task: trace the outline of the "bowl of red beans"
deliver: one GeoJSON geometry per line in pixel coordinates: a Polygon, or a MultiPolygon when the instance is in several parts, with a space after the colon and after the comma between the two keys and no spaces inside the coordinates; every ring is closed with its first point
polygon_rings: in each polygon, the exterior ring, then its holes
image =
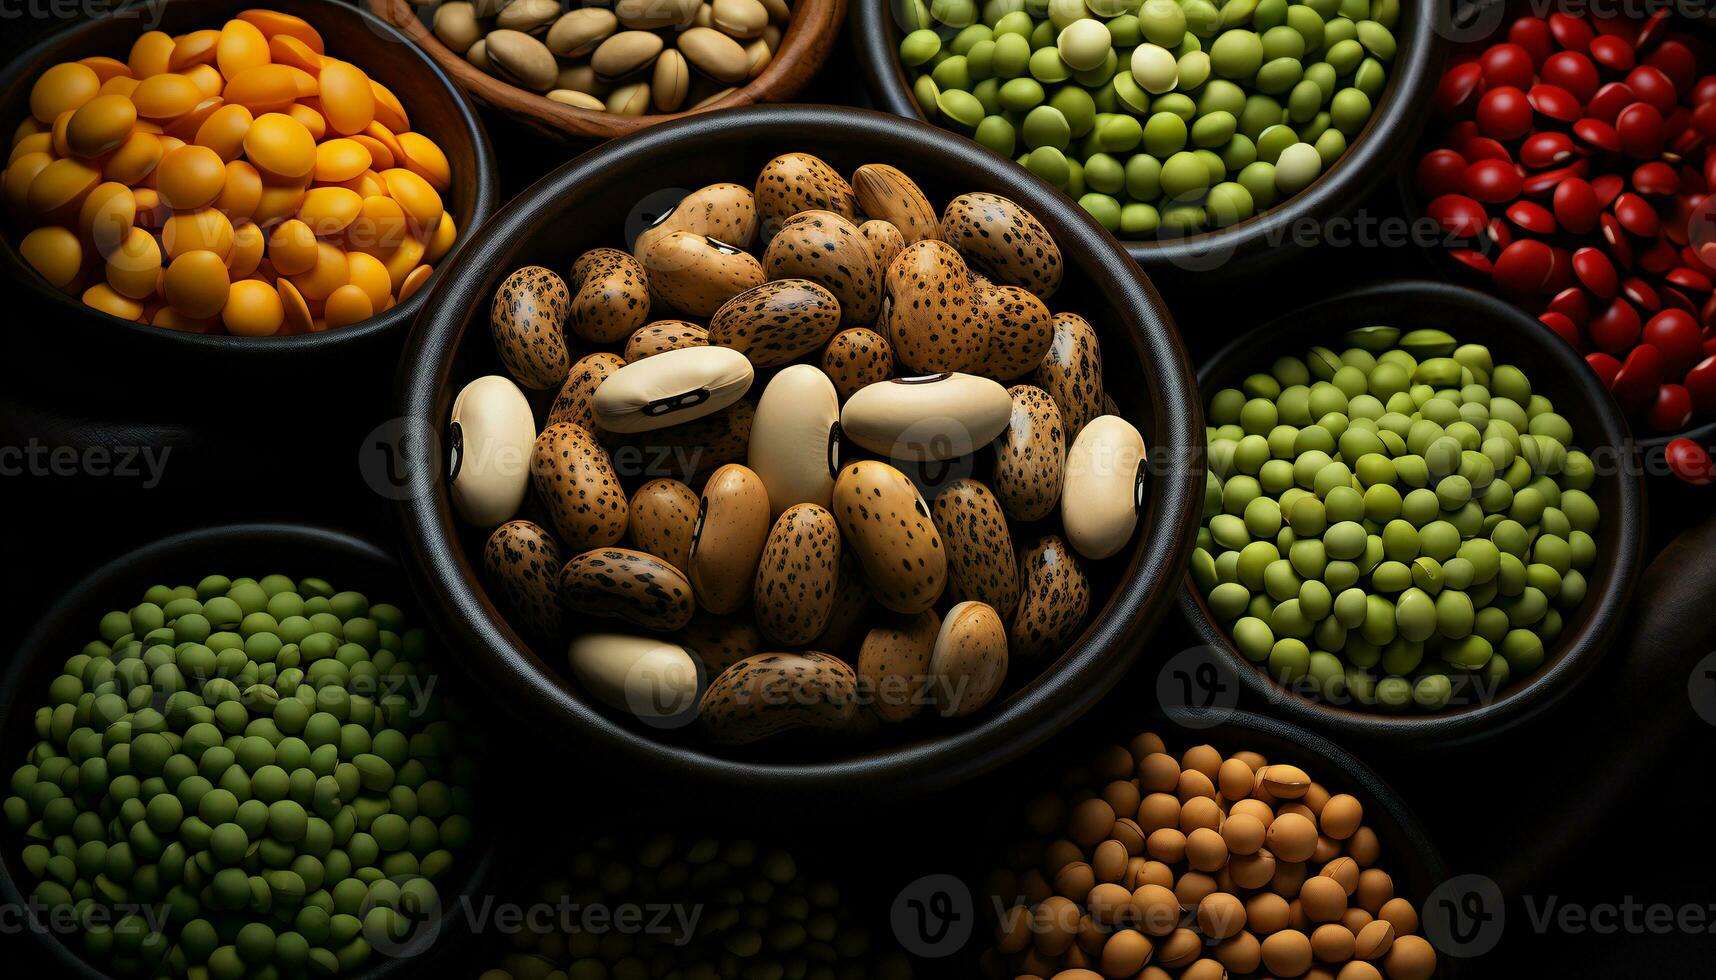
{"type": "Polygon", "coordinates": [[[1543,4],[1489,0],[1458,5],[1449,25],[1459,38],[1438,82],[1433,117],[1402,180],[1411,211],[1435,221],[1451,277],[1494,291],[1520,306],[1577,350],[1621,405],[1648,460],[1691,483],[1712,482],[1711,443],[1716,441],[1716,179],[1716,29],[1683,16],[1673,4],[1544,8],[1543,4]]]}

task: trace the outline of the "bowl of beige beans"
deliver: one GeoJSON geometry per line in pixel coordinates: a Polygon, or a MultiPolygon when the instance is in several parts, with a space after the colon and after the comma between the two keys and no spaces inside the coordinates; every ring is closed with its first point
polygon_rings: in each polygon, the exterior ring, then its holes
{"type": "Polygon", "coordinates": [[[574,141],[598,141],[621,136],[676,116],[703,110],[791,100],[814,76],[829,55],[845,14],[846,0],[618,0],[612,4],[559,0],[447,0],[425,4],[406,0],[370,0],[380,14],[411,37],[476,99],[539,131],[574,141]]]}
{"type": "Polygon", "coordinates": [[[1161,300],[1100,225],[1015,167],[935,128],[860,109],[754,107],[678,120],[579,157],[514,203],[460,289],[423,321],[403,372],[401,416],[435,446],[413,455],[403,516],[422,585],[521,715],[547,730],[592,738],[628,763],[734,786],[907,793],[999,766],[1083,712],[1118,679],[1168,602],[1188,559],[1202,492],[1201,430],[1184,354],[1161,300]]]}

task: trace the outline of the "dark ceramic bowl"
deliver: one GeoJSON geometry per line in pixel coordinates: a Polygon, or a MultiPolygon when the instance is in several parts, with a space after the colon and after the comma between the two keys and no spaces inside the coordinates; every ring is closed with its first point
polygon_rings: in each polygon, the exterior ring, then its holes
{"type": "MultiPolygon", "coordinates": [[[[1004,865],[1009,846],[1032,837],[1021,817],[1033,796],[1062,789],[1069,774],[1077,772],[1080,787],[1092,785],[1087,768],[1099,748],[1125,744],[1142,732],[1155,732],[1175,758],[1196,745],[1211,744],[1226,757],[1243,750],[1260,753],[1272,764],[1290,764],[1300,768],[1332,794],[1349,793],[1363,804],[1365,825],[1376,832],[1382,848],[1377,866],[1391,874],[1397,895],[1409,899],[1421,913],[1420,935],[1434,942],[1445,915],[1430,897],[1450,876],[1437,845],[1406,801],[1375,771],[1327,738],[1276,718],[1242,711],[1200,716],[1171,711],[1164,715],[1153,710],[1131,714],[1104,704],[1101,719],[1092,718],[1057,738],[1045,751],[972,789],[971,813],[947,815],[963,825],[979,828],[969,849],[971,864],[960,875],[973,891],[981,920],[965,953],[949,962],[964,969],[942,974],[962,976],[997,975],[980,971],[979,956],[990,947],[996,907],[987,890],[987,874],[1004,865]]],[[[1464,962],[1439,950],[1436,977],[1447,980],[1469,975],[1464,962]]],[[[934,863],[945,844],[927,844],[919,860],[934,863]]]]}
{"type": "MultiPolygon", "coordinates": [[[[410,622],[423,621],[409,603],[398,562],[376,545],[337,531],[308,525],[259,523],[210,527],[173,535],[108,561],[71,588],[43,614],[31,632],[13,649],[0,689],[0,768],[9,776],[35,741],[34,711],[67,658],[93,638],[100,618],[114,607],[134,604],[147,588],[163,581],[194,582],[209,574],[242,569],[250,573],[324,577],[339,587],[389,599],[402,606],[410,622]]],[[[402,975],[426,954],[468,942],[468,920],[455,896],[468,896],[484,888],[494,862],[494,835],[485,834],[484,848],[464,854],[453,878],[443,885],[442,919],[407,944],[406,957],[377,957],[367,969],[351,975],[352,980],[374,980],[402,975]]],[[[52,975],[102,980],[109,976],[84,959],[49,922],[22,929],[38,941],[36,959],[52,966],[52,975]]],[[[0,901],[13,910],[28,907],[19,885],[20,839],[8,829],[0,828],[0,901]]]]}
{"type": "MultiPolygon", "coordinates": [[[[42,341],[78,358],[134,366],[140,357],[168,370],[219,365],[255,372],[288,363],[299,369],[365,356],[375,366],[388,366],[425,298],[445,278],[439,270],[413,297],[383,313],[347,327],[294,336],[254,338],[186,333],[120,319],[85,306],[78,297],[55,290],[24,261],[16,248],[23,232],[8,220],[0,242],[0,270],[26,303],[54,328],[40,333],[42,341]]],[[[323,35],[329,53],[352,60],[397,95],[411,117],[413,129],[432,138],[448,156],[455,184],[446,198],[461,237],[439,266],[449,265],[499,203],[495,166],[485,129],[463,93],[429,57],[393,28],[366,11],[336,0],[279,0],[268,7],[306,19],[323,35]]],[[[34,80],[53,64],[94,55],[124,57],[140,33],[156,28],[173,34],[220,26],[240,9],[219,0],[141,0],[97,18],[78,21],[15,58],[0,71],[0,121],[8,130],[29,115],[28,100],[34,80]]]]}
{"type": "Polygon", "coordinates": [[[535,726],[560,738],[570,733],[598,749],[597,758],[668,777],[659,781],[679,788],[687,780],[751,789],[907,794],[961,779],[1016,757],[1084,711],[1120,677],[1177,589],[1190,550],[1202,494],[1201,418],[1181,342],[1154,288],[1087,214],[1029,174],[975,145],[927,125],[854,108],[754,107],[676,120],[614,142],[561,167],[510,203],[478,237],[425,309],[408,347],[399,384],[399,414],[409,432],[437,440],[456,393],[475,376],[502,372],[487,326],[491,299],[504,277],[528,263],[564,270],[583,249],[627,242],[644,226],[633,204],[643,201],[662,207],[696,187],[726,179],[750,184],[766,161],[785,151],[815,152],[846,174],[865,162],[891,162],[919,180],[932,199],[944,202],[961,191],[986,190],[1009,196],[1038,217],[1057,241],[1066,259],[1067,279],[1053,303],[1089,316],[1105,342],[1105,387],[1170,466],[1151,480],[1133,549],[1092,572],[1097,600],[1089,628],[1060,657],[1024,686],[1013,686],[970,720],[935,726],[918,740],[839,754],[804,752],[792,763],[778,758],[802,739],[776,740],[772,758],[718,756],[693,745],[687,735],[626,724],[587,698],[564,676],[565,650],[532,648],[506,620],[477,572],[486,535],[456,523],[448,501],[444,446],[407,454],[406,492],[399,514],[419,593],[477,665],[476,676],[535,726]]]}
{"type": "Polygon", "coordinates": [[[1596,540],[1598,559],[1589,574],[1586,600],[1565,616],[1564,628],[1537,671],[1488,697],[1473,689],[1454,700],[1466,702],[1438,713],[1390,714],[1356,705],[1320,701],[1281,687],[1259,666],[1244,658],[1211,614],[1200,589],[1187,579],[1180,607],[1196,634],[1217,651],[1246,692],[1286,719],[1355,741],[1390,742],[1397,748],[1448,747],[1492,737],[1540,713],[1565,694],[1594,667],[1620,633],[1643,562],[1645,507],[1638,458],[1616,404],[1570,347],[1523,312],[1487,294],[1442,282],[1400,281],[1369,286],[1321,300],[1256,329],[1219,352],[1199,370],[1199,383],[1205,399],[1266,367],[1277,355],[1300,354],[1314,345],[1340,345],[1345,330],[1382,323],[1406,329],[1437,326],[1462,341],[1487,344],[1498,363],[1518,364],[1572,425],[1577,445],[1592,458],[1598,474],[1590,493],[1603,514],[1596,540]]]}
{"type": "MultiPolygon", "coordinates": [[[[1507,27],[1514,17],[1538,13],[1539,9],[1526,0],[1466,0],[1460,4],[1459,29],[1451,35],[1460,41],[1450,49],[1448,66],[1469,59],[1505,36],[1507,27]]],[[[1424,215],[1425,203],[1415,188],[1415,164],[1428,151],[1439,146],[1443,123],[1432,113],[1419,137],[1409,147],[1408,165],[1399,168],[1394,183],[1404,213],[1411,218],[1415,227],[1433,228],[1435,223],[1424,215]]],[[[1665,461],[1665,447],[1675,439],[1688,438],[1716,456],[1716,419],[1710,419],[1673,433],[1635,432],[1635,439],[1647,475],[1674,478],[1665,461]]],[[[1431,247],[1435,272],[1455,283],[1487,290],[1489,279],[1451,256],[1447,248],[1431,247]]],[[[1716,32],[1710,24],[1682,18],[1673,21],[1669,36],[1697,42],[1706,65],[1716,64],[1716,32]]]]}
{"type": "MultiPolygon", "coordinates": [[[[1324,230],[1384,184],[1416,138],[1432,102],[1445,44],[1439,25],[1445,15],[1443,3],[1401,3],[1397,54],[1389,67],[1386,85],[1372,116],[1335,165],[1326,169],[1311,185],[1284,202],[1227,228],[1178,236],[1124,241],[1125,249],[1148,273],[1164,278],[1196,274],[1205,284],[1277,267],[1322,240],[1324,230]]],[[[849,34],[853,39],[868,91],[879,107],[907,118],[924,119],[898,55],[906,0],[851,0],[849,34]]]]}

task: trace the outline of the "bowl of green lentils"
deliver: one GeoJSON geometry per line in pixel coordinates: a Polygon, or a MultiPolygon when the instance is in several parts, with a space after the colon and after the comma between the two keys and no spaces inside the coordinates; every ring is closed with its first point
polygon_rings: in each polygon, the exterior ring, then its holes
{"type": "Polygon", "coordinates": [[[23,961],[60,976],[229,978],[309,975],[377,979],[466,940],[459,901],[490,874],[492,838],[481,834],[480,740],[453,691],[460,689],[415,616],[388,599],[407,600],[399,568],[381,548],[335,531],[296,525],[248,524],[207,528],[168,537],[106,563],[63,595],[13,653],[0,693],[0,760],[8,777],[0,842],[0,901],[29,917],[23,928],[41,941],[23,961]]]}
{"type": "Polygon", "coordinates": [[[1133,258],[1152,273],[1172,269],[1222,277],[1282,261],[1323,238],[1323,230],[1381,184],[1410,145],[1427,113],[1445,43],[1434,27],[1442,4],[1397,0],[864,0],[851,5],[852,31],[870,94],[883,109],[960,132],[1063,190],[1125,242],[1133,258]]]}
{"type": "Polygon", "coordinates": [[[1244,691],[1293,721],[1373,742],[1447,746],[1493,736],[1545,709],[1590,671],[1621,629],[1642,560],[1644,521],[1640,465],[1619,408],[1568,347],[1514,307],[1476,291],[1444,283],[1397,281],[1331,296],[1260,327],[1217,354],[1198,373],[1208,415],[1209,467],[1204,513],[1182,609],[1196,632],[1228,663],[1244,691]]]}

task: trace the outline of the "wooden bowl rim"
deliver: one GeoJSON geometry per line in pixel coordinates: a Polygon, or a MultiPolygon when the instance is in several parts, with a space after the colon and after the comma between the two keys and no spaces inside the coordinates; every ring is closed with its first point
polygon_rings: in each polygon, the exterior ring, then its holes
{"type": "Polygon", "coordinates": [[[417,16],[418,9],[407,0],[363,0],[363,4],[417,45],[473,97],[488,106],[524,120],[538,128],[548,127],[577,139],[610,140],[656,124],[709,111],[791,99],[827,59],[845,16],[847,0],[794,0],[793,14],[784,30],[781,44],[762,73],[718,100],[698,108],[672,113],[627,117],[563,104],[484,72],[444,45],[417,16]],[[792,78],[787,75],[802,64],[810,68],[802,77],[792,78]]]}

